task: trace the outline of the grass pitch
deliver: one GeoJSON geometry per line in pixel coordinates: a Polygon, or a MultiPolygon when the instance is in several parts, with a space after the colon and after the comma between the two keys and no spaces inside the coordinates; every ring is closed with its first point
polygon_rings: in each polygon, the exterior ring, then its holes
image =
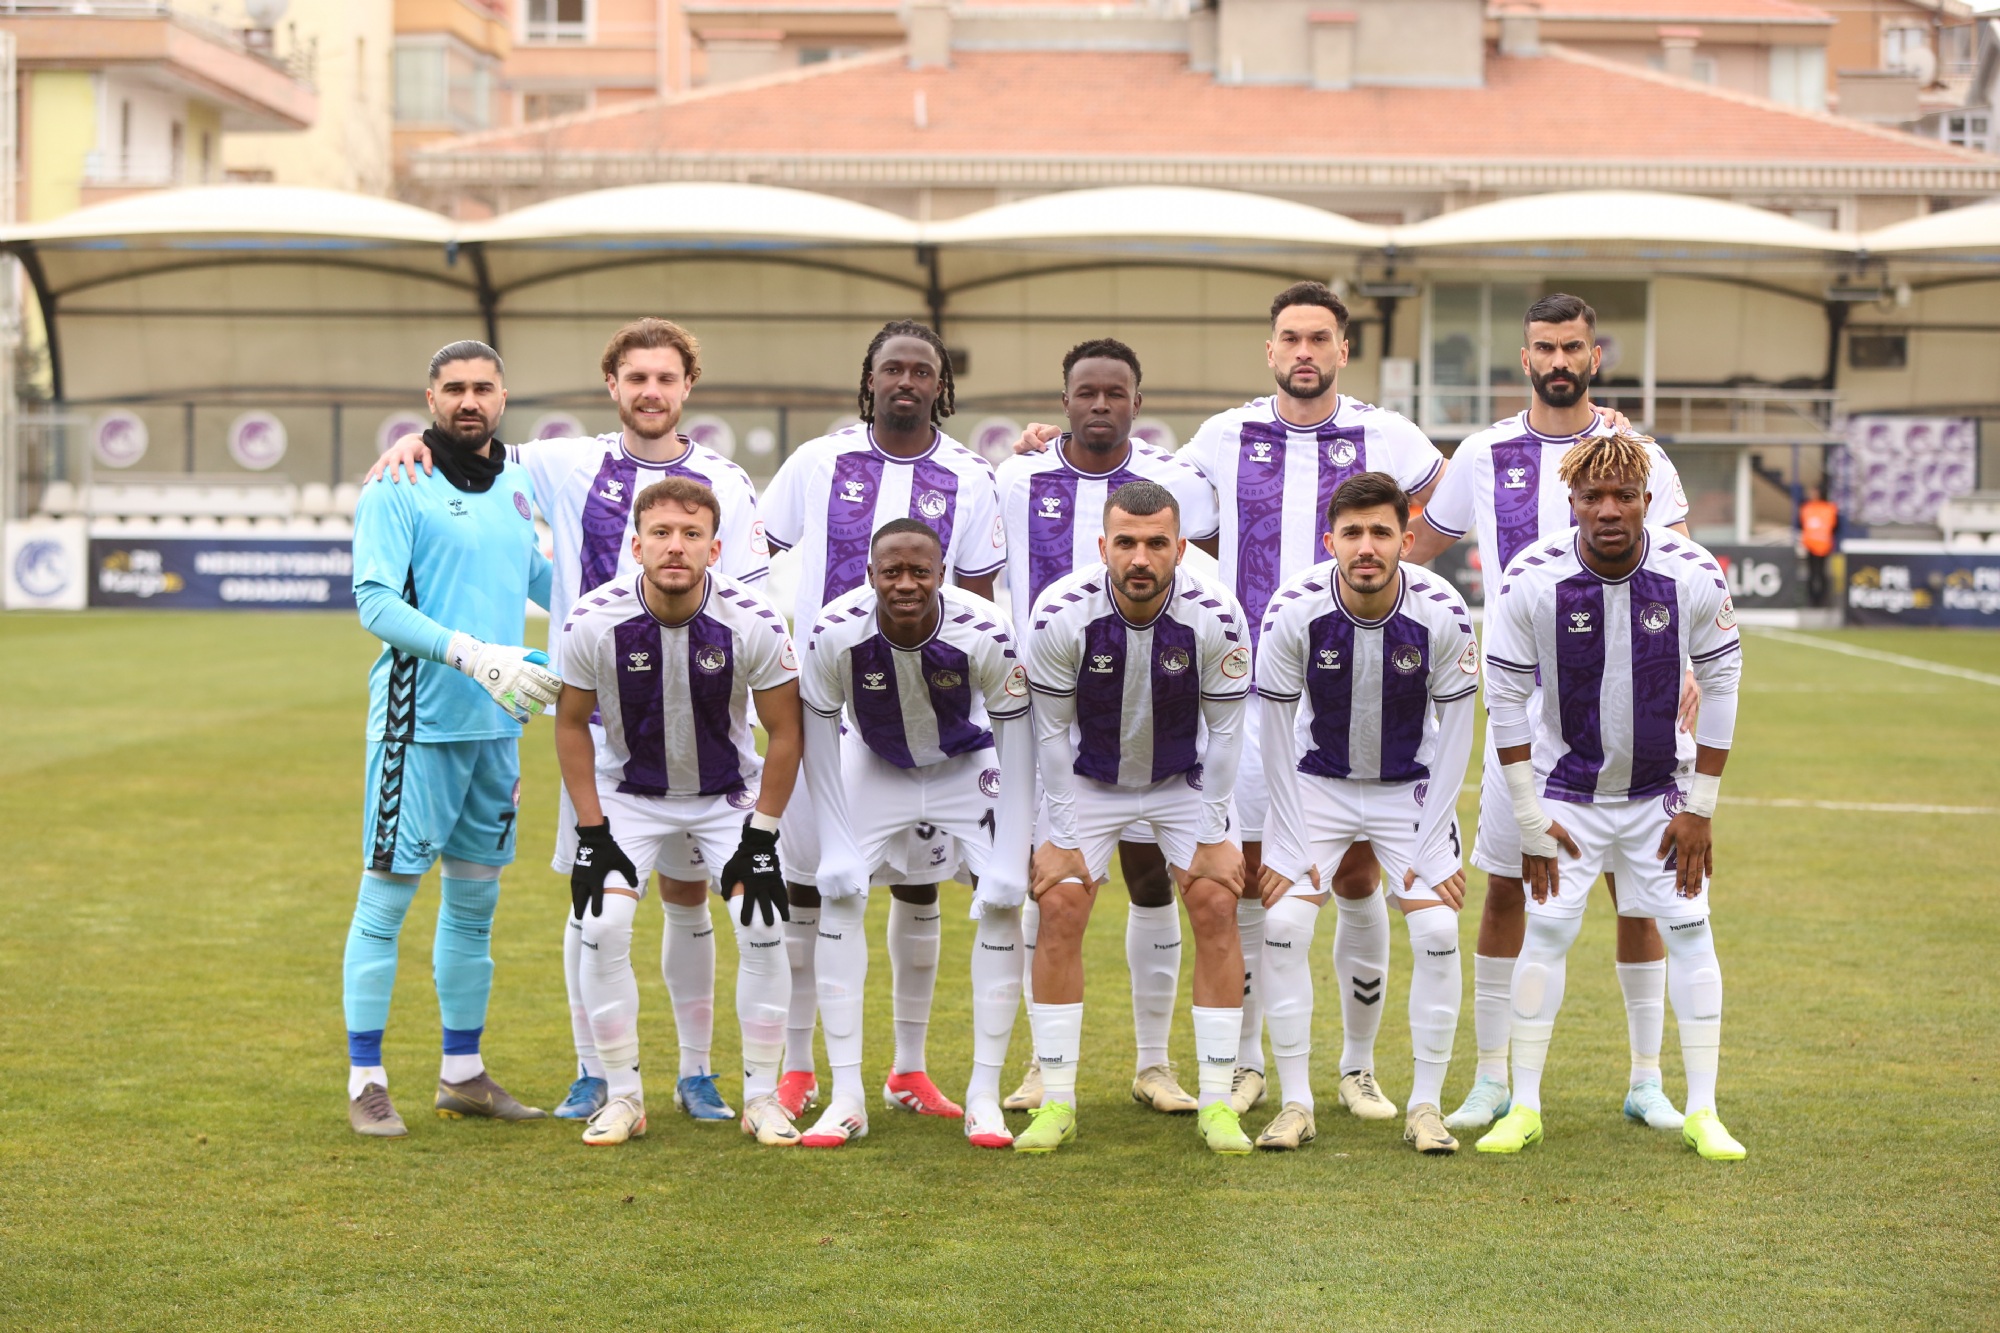
{"type": "MultiPolygon", "coordinates": [[[[1108,893],[1092,933],[1080,1139],[1040,1161],[968,1149],[955,1126],[875,1108],[870,1138],[837,1153],[759,1150],[729,1125],[695,1127],[669,1108],[672,1022],[656,969],[640,968],[653,1107],[650,1137],[617,1151],[584,1150],[572,1125],[441,1122],[425,1113],[436,1066],[436,1010],[428,979],[434,876],[410,915],[386,1054],[408,1139],[364,1142],[346,1129],[339,961],[359,870],[365,668],[375,648],[348,617],[97,613],[0,617],[0,652],[12,688],[0,778],[0,1326],[37,1328],[1016,1327],[1804,1327],[1994,1327],[1999,1319],[1995,970],[1997,817],[1743,805],[1730,797],[2000,808],[2000,687],[1751,636],[1741,725],[1718,825],[1717,931],[1728,991],[1721,1110],[1751,1160],[1713,1165],[1619,1115],[1627,1052],[1601,891],[1576,953],[1547,1083],[1548,1142],[1517,1159],[1414,1157],[1393,1124],[1361,1125],[1332,1105],[1339,1019],[1328,972],[1332,920],[1319,937],[1320,1141],[1299,1155],[1213,1159],[1186,1118],[1162,1118],[1129,1102],[1130,1035],[1117,893],[1108,893]]],[[[567,888],[547,867],[556,779],[547,723],[527,739],[520,860],[503,881],[487,1056],[498,1077],[523,1098],[552,1107],[571,1075],[558,939],[567,888]]],[[[965,897],[951,889],[930,1067],[958,1094],[970,1059],[965,897]]],[[[1840,640],[2000,675],[2000,638],[1878,630],[1840,640]]],[[[1398,928],[1378,1067],[1392,1099],[1408,1093],[1407,944],[1398,928]]],[[[868,1026],[871,1078],[889,1058],[888,968],[876,935],[868,1026]]],[[[716,1060],[734,1065],[731,934],[721,929],[716,1060]]],[[[1446,1098],[1463,1095],[1473,1059],[1469,993],[1446,1098]]],[[[647,906],[634,955],[651,958],[660,926],[647,906]]],[[[1191,1056],[1184,981],[1176,1054],[1191,1056]]],[[[1667,1086],[1681,1088],[1671,1023],[1667,1086]]]]}

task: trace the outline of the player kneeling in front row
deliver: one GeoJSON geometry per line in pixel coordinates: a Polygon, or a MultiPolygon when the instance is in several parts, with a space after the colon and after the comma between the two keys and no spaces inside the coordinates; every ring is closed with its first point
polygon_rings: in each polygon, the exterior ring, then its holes
{"type": "Polygon", "coordinates": [[[1050,585],[1038,600],[1025,641],[1047,827],[1033,862],[1033,890],[1041,912],[1030,1015],[1045,1097],[1029,1127],[1014,1141],[1016,1151],[1049,1152],[1074,1138],[1083,1003],[1082,935],[1122,831],[1135,823],[1150,826],[1183,892],[1195,936],[1194,1035],[1199,1070],[1197,1128],[1211,1150],[1247,1154],[1252,1147],[1229,1100],[1238,1049],[1244,972],[1235,911],[1244,875],[1242,851],[1228,833],[1252,656],[1241,610],[1231,593],[1180,568],[1179,506],[1170,492],[1153,481],[1133,481],[1114,491],[1106,503],[1100,562],[1050,585]]]}
{"type": "MultiPolygon", "coordinates": [[[[802,1141],[807,1147],[837,1147],[868,1132],[861,1081],[863,1001],[867,966],[865,915],[870,873],[921,824],[956,838],[976,886],[973,905],[978,924],[972,955],[974,1066],[964,1112],[965,1133],[974,1146],[1004,1148],[1013,1141],[1001,1112],[999,1080],[1021,994],[1021,921],[1033,818],[1033,747],[1026,680],[993,602],[960,588],[943,586],[946,558],[937,532],[918,520],[899,517],[880,526],[871,541],[866,584],[828,604],[810,630],[802,686],[807,708],[806,774],[823,850],[817,876],[821,908],[815,963],[820,1012],[834,1084],[827,1109],[802,1141]]],[[[927,1076],[913,1070],[883,1088],[887,1106],[907,1106],[899,1085],[927,1076]]]]}
{"type": "Polygon", "coordinates": [[[1645,523],[1650,461],[1642,439],[1622,433],[1574,445],[1561,464],[1577,528],[1527,550],[1507,569],[1489,615],[1486,693],[1491,726],[1521,832],[1529,925],[1512,982],[1513,1108],[1476,1144],[1481,1152],[1513,1153],[1542,1140],[1540,1085],[1554,1022],[1564,996],[1566,956],[1580,930],[1590,884],[1601,871],[1616,874],[1618,913],[1659,921],[1667,950],[1667,991],[1680,1030],[1688,1093],[1682,1139],[1707,1159],[1739,1160],[1747,1154],[1715,1114],[1723,987],[1708,918],[1707,878],[1712,871],[1711,822],[1734,728],[1740,667],[1739,641],[1726,581],[1713,558],[1688,538],[1645,523]],[[1676,711],[1684,670],[1691,667],[1702,694],[1692,774],[1676,751],[1676,711]],[[1540,716],[1529,713],[1537,672],[1542,683],[1540,716]],[[1562,818],[1552,819],[1544,802],[1558,802],[1562,818]]]}
{"type": "MultiPolygon", "coordinates": [[[[1313,991],[1310,953],[1316,920],[1327,894],[1315,891],[1357,841],[1370,841],[1408,926],[1413,959],[1408,1011],[1416,1067],[1403,1137],[1422,1153],[1454,1153],[1459,1145],[1444,1127],[1439,1106],[1459,1013],[1461,984],[1457,913],[1465,890],[1455,801],[1471,753],[1479,661],[1469,614],[1457,591],[1436,574],[1399,564],[1411,545],[1408,495],[1385,473],[1363,473],[1342,483],[1331,500],[1325,546],[1334,561],[1297,574],[1274,594],[1260,637],[1256,690],[1263,701],[1263,756],[1272,815],[1263,850],[1265,1004],[1283,1099],[1282,1110],[1256,1141],[1260,1149],[1293,1150],[1315,1137],[1309,1067],[1313,991]]],[[[1370,1048],[1341,1062],[1346,1078],[1373,1068],[1370,1048]]]]}
{"type": "Polygon", "coordinates": [[[633,548],[642,573],[581,595],[565,627],[556,739],[563,781],[577,814],[577,847],[570,868],[573,912],[581,927],[580,987],[607,1082],[607,1102],[587,1122],[583,1142],[610,1146],[644,1134],[646,1121],[638,1054],[638,992],[630,958],[632,923],[648,869],[662,867],[662,893],[685,898],[706,888],[673,865],[684,838],[691,836],[727,898],[739,898],[737,1003],[745,1070],[743,1130],[767,1145],[794,1144],[800,1135],[774,1098],[790,987],[781,920],[788,912],[776,851],[777,825],[796,779],[802,742],[796,659],[783,617],[761,594],[710,569],[719,554],[720,505],[711,489],[687,477],[670,477],[645,488],[635,500],[633,548]],[[746,710],[751,692],[769,739],[767,758],[758,758],[746,710]],[[589,725],[594,712],[602,717],[604,741],[598,748],[589,725]]]}

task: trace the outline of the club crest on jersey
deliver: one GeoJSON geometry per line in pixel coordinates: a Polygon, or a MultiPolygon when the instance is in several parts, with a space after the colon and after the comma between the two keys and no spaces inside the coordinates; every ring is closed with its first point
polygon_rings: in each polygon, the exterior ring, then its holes
{"type": "Polygon", "coordinates": [[[635,651],[627,654],[627,669],[631,672],[650,672],[653,668],[649,652],[641,651],[635,651]]]}
{"type": "Polygon", "coordinates": [[[865,480],[851,479],[843,482],[837,498],[845,502],[856,503],[864,503],[867,499],[867,486],[865,480]]]}
{"type": "Polygon", "coordinates": [[[1641,627],[1650,634],[1660,633],[1669,627],[1672,619],[1669,610],[1662,604],[1655,602],[1647,605],[1643,610],[1640,617],[1641,627]]]}
{"type": "Polygon", "coordinates": [[[1001,774],[997,768],[986,768],[981,771],[978,780],[979,789],[983,795],[989,798],[998,798],[1001,788],[1001,774]]]}
{"type": "Polygon", "coordinates": [[[1423,807],[1429,791],[1428,781],[1418,781],[1413,788],[1413,795],[1415,803],[1419,808],[1423,807]]]}
{"type": "Polygon", "coordinates": [[[1590,611],[1571,611],[1569,618],[1572,623],[1567,630],[1571,633],[1588,633],[1593,632],[1592,617],[1590,611]]]}
{"type": "Polygon", "coordinates": [[[881,691],[887,689],[885,672],[864,672],[862,676],[862,684],[864,689],[875,691],[881,691]]]}
{"type": "Polygon", "coordinates": [[[623,480],[616,478],[608,478],[605,483],[604,488],[600,493],[601,497],[612,503],[623,503],[624,497],[623,493],[625,484],[623,480]]]}
{"type": "Polygon", "coordinates": [[[1113,672],[1114,656],[1110,654],[1093,654],[1089,671],[1100,674],[1109,674],[1113,672]]]}
{"type": "Polygon", "coordinates": [[[1185,778],[1188,786],[1192,789],[1198,791],[1203,790],[1203,766],[1198,763],[1186,771],[1185,778]]]}
{"type": "Polygon", "coordinates": [[[694,661],[698,669],[707,674],[714,674],[724,669],[727,665],[727,654],[719,647],[711,645],[703,647],[695,654],[694,661]]]}
{"type": "Polygon", "coordinates": [[[1318,669],[1329,670],[1340,670],[1340,655],[1339,650],[1328,648],[1318,650],[1316,665],[1318,669]]]}
{"type": "Polygon", "coordinates": [[[1390,657],[1391,664],[1400,674],[1412,674],[1423,667],[1423,652],[1418,646],[1405,644],[1396,648],[1390,657]]]}
{"type": "Polygon", "coordinates": [[[750,790],[744,788],[727,794],[727,803],[733,808],[740,810],[750,810],[754,805],[757,797],[750,790]]]}
{"type": "Polygon", "coordinates": [[[1503,483],[1504,489],[1524,489],[1527,483],[1526,478],[1527,470],[1525,466],[1511,466],[1506,469],[1506,479],[1503,483]]]}
{"type": "Polygon", "coordinates": [[[531,521],[532,517],[529,503],[524,493],[518,490],[513,493],[514,506],[521,518],[531,521]]]}
{"type": "Polygon", "coordinates": [[[1058,520],[1062,517],[1062,497],[1054,495],[1048,495],[1041,498],[1041,509],[1038,516],[1045,519],[1058,520]]]}
{"type": "Polygon", "coordinates": [[[1159,664],[1162,670],[1171,675],[1176,675],[1186,670],[1189,664],[1189,656],[1185,650],[1176,647],[1164,649],[1159,656],[1159,664]]]}
{"type": "Polygon", "coordinates": [[[919,513],[927,519],[936,520],[944,516],[948,508],[948,502],[943,494],[931,489],[918,498],[917,507],[919,513]]]}
{"type": "Polygon", "coordinates": [[[958,672],[946,669],[941,669],[932,673],[931,684],[939,690],[950,691],[958,689],[963,683],[963,676],[958,672]]]}
{"type": "Polygon", "coordinates": [[[1353,463],[1358,455],[1357,451],[1352,441],[1342,439],[1329,442],[1327,448],[1327,461],[1337,467],[1344,467],[1353,463]]]}
{"type": "Polygon", "coordinates": [[[1250,461],[1258,463],[1269,463],[1273,461],[1273,454],[1271,442],[1258,440],[1251,442],[1250,450],[1250,461]]]}

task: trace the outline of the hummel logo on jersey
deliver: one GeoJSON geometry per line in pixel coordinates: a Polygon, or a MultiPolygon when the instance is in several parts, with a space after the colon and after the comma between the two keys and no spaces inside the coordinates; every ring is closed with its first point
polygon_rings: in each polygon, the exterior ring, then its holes
{"type": "Polygon", "coordinates": [[[886,689],[886,674],[881,672],[863,672],[863,688],[874,691],[880,691],[886,689]]]}
{"type": "Polygon", "coordinates": [[[653,669],[650,659],[650,653],[643,651],[636,651],[628,654],[628,670],[632,672],[648,672],[653,669]]]}
{"type": "Polygon", "coordinates": [[[457,498],[453,498],[448,501],[450,516],[459,517],[466,516],[467,510],[463,501],[457,498]]]}
{"type": "Polygon", "coordinates": [[[1321,649],[1318,653],[1317,669],[1336,670],[1340,669],[1338,649],[1321,649]]]}
{"type": "Polygon", "coordinates": [[[838,498],[845,502],[860,503],[866,501],[866,483],[860,480],[849,480],[844,482],[838,498]]]}
{"type": "Polygon", "coordinates": [[[1344,467],[1355,461],[1358,452],[1350,440],[1338,440],[1330,443],[1327,450],[1328,461],[1335,466],[1344,467]]]}
{"type": "Polygon", "coordinates": [[[1507,479],[1503,484],[1505,489],[1523,489],[1527,486],[1526,475],[1527,469],[1523,466],[1512,466],[1507,469],[1507,479]]]}
{"type": "Polygon", "coordinates": [[[1094,654],[1091,658],[1091,665],[1089,669],[1092,673],[1108,674],[1112,672],[1114,659],[1113,655],[1107,654],[1094,654]]]}
{"type": "Polygon", "coordinates": [[[1586,633],[1593,632],[1593,626],[1591,622],[1591,613],[1587,611],[1575,611],[1570,614],[1571,625],[1568,632],[1573,633],[1586,633]]]}
{"type": "Polygon", "coordinates": [[[1061,518],[1062,497],[1051,495],[1042,497],[1040,517],[1056,520],[1061,518]]]}
{"type": "Polygon", "coordinates": [[[1272,445],[1266,441],[1254,441],[1252,443],[1250,461],[1260,463],[1268,463],[1272,461],[1272,445]]]}
{"type": "Polygon", "coordinates": [[[606,481],[604,489],[601,493],[602,498],[613,503],[623,503],[623,491],[625,483],[619,479],[613,478],[606,481]]]}

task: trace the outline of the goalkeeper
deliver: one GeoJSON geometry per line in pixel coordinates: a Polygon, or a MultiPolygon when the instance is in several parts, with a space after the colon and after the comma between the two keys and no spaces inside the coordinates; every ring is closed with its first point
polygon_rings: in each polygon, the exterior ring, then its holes
{"type": "Polygon", "coordinates": [[[442,858],[441,893],[432,964],[442,1026],[443,1057],[434,1105],[440,1117],[480,1116],[506,1120],[539,1119],[545,1112],[516,1102],[485,1070],[480,1051],[493,970],[490,942],[501,868],[514,859],[519,780],[518,737],[526,718],[553,706],[561,686],[542,653],[520,648],[528,599],[547,606],[551,572],[532,523],[527,472],[509,462],[494,433],[506,401],[500,357],[483,342],[463,341],[444,346],[430,361],[427,397],[435,424],[424,434],[438,468],[414,485],[371,485],[363,491],[355,518],[353,585],[362,625],[385,643],[371,670],[363,872],[344,957],[344,1002],[350,1061],[348,1096],[351,1127],[363,1135],[394,1138],[407,1132],[388,1097],[382,1045],[396,969],[399,932],[421,876],[442,858]]]}

